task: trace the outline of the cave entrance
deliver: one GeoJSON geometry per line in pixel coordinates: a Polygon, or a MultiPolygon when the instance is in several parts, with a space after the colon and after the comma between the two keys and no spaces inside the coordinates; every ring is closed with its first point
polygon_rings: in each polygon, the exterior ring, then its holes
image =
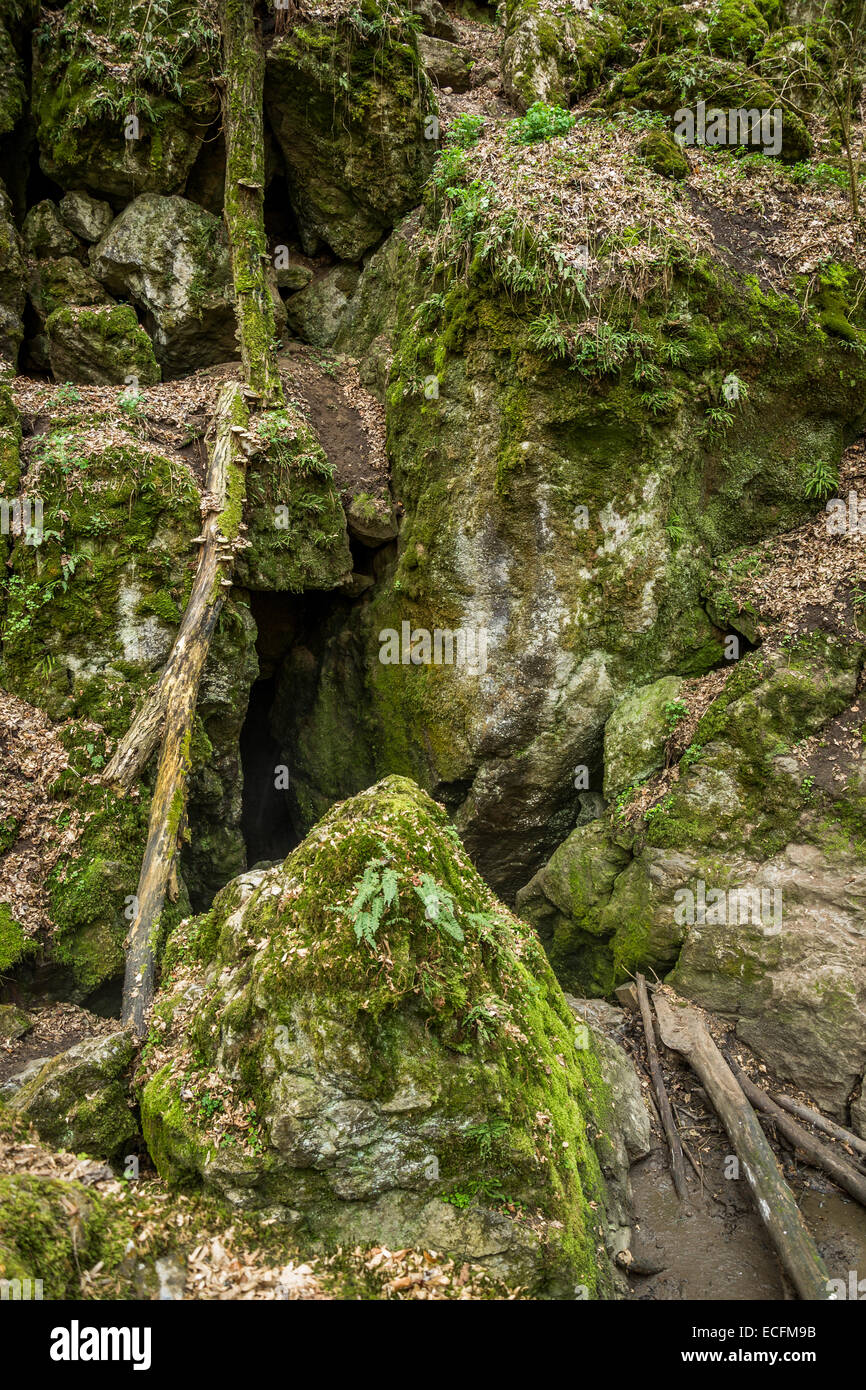
{"type": "Polygon", "coordinates": [[[242,814],[241,828],[247,851],[247,863],[251,867],[260,862],[282,860],[299,841],[294,827],[288,785],[288,769],[279,743],[271,731],[270,715],[276,692],[276,678],[272,675],[255,682],[252,687],[247,712],[240,736],[240,751],[243,773],[242,814]]]}

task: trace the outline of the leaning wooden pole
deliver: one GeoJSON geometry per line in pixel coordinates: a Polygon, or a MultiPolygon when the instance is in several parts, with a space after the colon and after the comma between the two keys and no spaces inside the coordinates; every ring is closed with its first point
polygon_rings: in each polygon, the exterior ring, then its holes
{"type": "Polygon", "coordinates": [[[816,1246],[803,1221],[791,1189],[785,1181],[756,1115],[698,1013],[687,1006],[676,1006],[668,999],[657,994],[654,1001],[663,1044],[684,1056],[701,1081],[727,1132],[736,1153],[742,1164],[763,1223],[800,1298],[809,1301],[829,1301],[831,1297],[828,1274],[816,1246]]]}
{"type": "Polygon", "coordinates": [[[635,982],[645,1037],[648,1065],[660,1115],[670,1151],[672,1174],[676,1191],[680,1201],[688,1197],[683,1149],[665,1085],[656,1048],[651,1009],[645,977],[638,972],[635,982]]]}
{"type": "Polygon", "coordinates": [[[196,577],[175,644],[157,685],[106,769],[106,779],[128,787],[162,740],[134,916],[128,938],[121,1020],[141,1039],[145,1035],[155,986],[156,940],[162,911],[176,857],[185,808],[190,744],[199,683],[226,589],[230,586],[235,551],[242,543],[240,531],[245,495],[245,457],[256,444],[248,429],[248,405],[275,405],[283,400],[274,352],[274,316],[266,269],[267,247],[263,214],[264,172],[263,109],[264,55],[255,22],[253,0],[222,0],[220,13],[223,41],[223,115],[227,154],[224,212],[230,246],[240,346],[246,386],[230,383],[220,395],[203,509],[205,515],[196,577]]]}

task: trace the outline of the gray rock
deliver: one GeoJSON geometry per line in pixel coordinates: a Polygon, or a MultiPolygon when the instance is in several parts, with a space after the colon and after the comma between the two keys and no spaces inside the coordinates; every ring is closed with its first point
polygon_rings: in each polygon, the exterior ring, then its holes
{"type": "Polygon", "coordinates": [[[92,272],[113,293],[134,300],[153,320],[153,348],[166,376],[184,375],[195,369],[236,357],[238,353],[229,254],[222,221],[184,198],[150,193],[134,199],[122,212],[90,253],[92,272]]]}
{"type": "Polygon", "coordinates": [[[347,509],[347,524],[349,533],[366,545],[374,548],[397,536],[398,528],[390,498],[385,495],[374,496],[367,493],[359,493],[353,497],[347,509]]]}
{"type": "Polygon", "coordinates": [[[0,1041],[13,1041],[25,1035],[33,1027],[33,1019],[26,1013],[13,1004],[1,1004],[0,1009],[0,1041]]]}
{"type": "Polygon", "coordinates": [[[101,201],[82,191],[73,191],[65,194],[59,205],[59,214],[62,220],[76,236],[89,243],[96,242],[105,234],[114,218],[114,212],[107,202],[101,201]]]}
{"type": "Polygon", "coordinates": [[[360,272],[356,266],[342,265],[333,268],[286,301],[287,326],[305,341],[319,347],[330,347],[336,339],[360,279],[360,272]]]}
{"type": "Polygon", "coordinates": [[[459,42],[460,32],[456,24],[439,0],[408,0],[406,8],[420,21],[424,34],[455,43],[459,42]]]}
{"type": "Polygon", "coordinates": [[[419,54],[430,77],[440,88],[449,87],[456,93],[468,91],[473,84],[473,62],[469,55],[455,44],[439,38],[423,34],[418,36],[419,54]]]}
{"type": "Polygon", "coordinates": [[[48,317],[45,325],[51,369],[58,380],[94,384],[121,384],[134,378],[138,386],[152,385],[160,380],[160,370],[155,358],[151,340],[139,324],[132,305],[75,306],[56,309],[48,317]]]}

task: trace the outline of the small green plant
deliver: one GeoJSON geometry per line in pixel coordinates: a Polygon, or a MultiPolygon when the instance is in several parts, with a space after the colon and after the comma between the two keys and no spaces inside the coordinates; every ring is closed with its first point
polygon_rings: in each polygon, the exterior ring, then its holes
{"type": "Polygon", "coordinates": [[[525,116],[514,121],[508,127],[510,140],[528,144],[544,141],[566,134],[574,126],[575,118],[571,113],[559,106],[552,106],[542,101],[536,101],[528,109],[525,116]]]}
{"type": "MultiPolygon", "coordinates": [[[[458,942],[464,941],[464,934],[455,917],[453,896],[427,873],[413,876],[409,884],[401,884],[400,876],[391,863],[390,854],[368,863],[362,877],[355,885],[355,896],[349,907],[349,914],[357,942],[374,948],[379,927],[394,907],[399,909],[401,892],[412,891],[424,905],[424,917],[458,942]]],[[[408,921],[405,916],[396,915],[389,919],[395,923],[408,921]]]]}
{"type": "Polygon", "coordinates": [[[804,480],[804,492],[806,498],[824,501],[838,488],[838,475],[833,466],[822,460],[817,460],[805,471],[804,480]]]}
{"type": "Polygon", "coordinates": [[[80,393],[74,384],[67,382],[57,388],[55,398],[58,403],[79,403],[81,399],[80,393]]]}
{"type": "Polygon", "coordinates": [[[674,547],[679,546],[686,537],[686,529],[682,519],[677,512],[671,512],[665,529],[669,539],[674,547]]]}
{"type": "Polygon", "coordinates": [[[200,1113],[204,1119],[208,1120],[223,1109],[223,1100],[206,1092],[199,1100],[199,1109],[200,1113]]]}
{"type": "Polygon", "coordinates": [[[803,778],[800,787],[800,792],[801,798],[805,801],[809,801],[812,799],[815,777],[810,775],[803,778]]]}
{"type": "Polygon", "coordinates": [[[673,731],[683,718],[687,717],[688,713],[688,708],[684,702],[680,699],[675,699],[665,703],[664,710],[665,722],[669,734],[673,731]]]}
{"type": "Polygon", "coordinates": [[[494,1143],[508,1132],[509,1126],[506,1120],[500,1119],[494,1119],[484,1123],[469,1127],[465,1133],[478,1144],[482,1160],[486,1162],[491,1155],[494,1143]]]}
{"type": "Polygon", "coordinates": [[[462,149],[468,149],[476,143],[484,126],[484,117],[478,114],[464,113],[454,118],[445,136],[446,145],[455,146],[462,149]]]}

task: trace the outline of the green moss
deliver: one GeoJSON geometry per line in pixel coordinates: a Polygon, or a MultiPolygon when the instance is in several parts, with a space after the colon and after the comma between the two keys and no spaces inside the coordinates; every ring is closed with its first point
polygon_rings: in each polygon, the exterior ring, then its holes
{"type": "Polygon", "coordinates": [[[18,965],[36,950],[35,942],[25,934],[23,927],[13,918],[8,904],[0,901],[0,974],[18,965]]]}

